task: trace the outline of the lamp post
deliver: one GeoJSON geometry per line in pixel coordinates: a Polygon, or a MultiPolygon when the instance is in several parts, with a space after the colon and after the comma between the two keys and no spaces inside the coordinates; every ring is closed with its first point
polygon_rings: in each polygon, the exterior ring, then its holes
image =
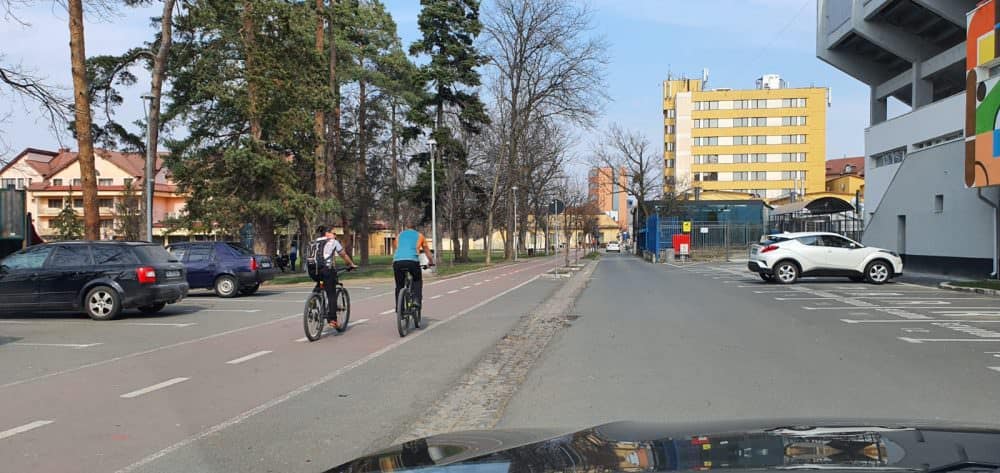
{"type": "Polygon", "coordinates": [[[513,226],[513,238],[514,248],[513,261],[516,262],[518,255],[518,243],[517,220],[517,200],[516,196],[517,186],[512,186],[513,200],[514,219],[513,226]]]}
{"type": "Polygon", "coordinates": [[[436,218],[436,190],[435,171],[436,149],[437,142],[433,137],[427,142],[431,149],[430,164],[431,162],[431,195],[432,231],[432,241],[434,246],[434,250],[432,253],[434,267],[436,272],[436,265],[439,259],[437,252],[438,245],[436,218]]]}
{"type": "Polygon", "coordinates": [[[149,129],[149,110],[153,96],[145,93],[142,97],[144,105],[144,113],[146,117],[147,130],[146,131],[147,145],[145,162],[144,197],[146,210],[145,215],[145,229],[146,237],[149,242],[153,242],[153,201],[154,183],[155,151],[158,145],[152,142],[152,135],[149,129]]]}

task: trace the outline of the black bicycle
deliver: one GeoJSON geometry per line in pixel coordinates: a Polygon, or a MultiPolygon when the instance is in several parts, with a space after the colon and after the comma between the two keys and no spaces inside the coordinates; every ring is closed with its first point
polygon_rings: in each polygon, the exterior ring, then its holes
{"type": "MultiPolygon", "coordinates": [[[[405,274],[405,282],[404,286],[400,291],[397,297],[396,312],[397,329],[400,337],[404,337],[409,333],[411,324],[414,329],[420,328],[421,314],[421,309],[418,307],[413,299],[412,288],[413,278],[411,273],[407,271],[405,274]]],[[[420,269],[427,269],[428,265],[422,265],[420,269]]]]}
{"type": "MultiPolygon", "coordinates": [[[[319,281],[308,298],[305,304],[303,323],[306,336],[310,342],[315,341],[321,338],[327,322],[326,317],[329,305],[329,300],[322,281],[319,281]]],[[[344,332],[348,327],[350,315],[350,298],[348,292],[339,279],[336,290],[337,306],[336,315],[339,323],[338,332],[344,332]]],[[[336,269],[337,275],[352,270],[350,268],[336,269]]]]}

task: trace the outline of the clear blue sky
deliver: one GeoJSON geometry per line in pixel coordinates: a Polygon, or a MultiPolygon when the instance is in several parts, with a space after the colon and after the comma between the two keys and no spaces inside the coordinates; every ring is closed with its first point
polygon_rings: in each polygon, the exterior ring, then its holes
{"type": "MultiPolygon", "coordinates": [[[[601,123],[617,122],[645,133],[658,152],[662,150],[661,83],[668,73],[698,77],[704,67],[710,70],[709,87],[752,88],[756,78],[765,73],[780,73],[793,87],[814,85],[832,87],[833,104],[828,110],[827,157],[853,156],[863,154],[863,132],[868,123],[868,87],[815,58],[815,0],[591,0],[596,22],[595,33],[604,35],[610,44],[607,80],[611,99],[601,123]]],[[[17,63],[48,77],[53,82],[67,87],[71,86],[66,13],[52,2],[38,2],[43,5],[17,10],[21,18],[31,24],[27,27],[0,20],[0,52],[6,63],[17,63]]],[[[123,9],[116,17],[86,23],[87,55],[117,54],[150,38],[154,31],[147,18],[159,13],[159,4],[143,9],[123,9]]],[[[13,154],[26,147],[54,148],[60,144],[31,106],[27,109],[20,103],[0,103],[0,114],[14,112],[2,126],[13,154]]],[[[385,0],[399,27],[400,36],[407,45],[417,37],[418,0],[385,0]]],[[[137,70],[141,86],[127,92],[120,118],[126,123],[142,117],[141,95],[148,87],[148,76],[137,70]]],[[[587,132],[581,132],[585,142],[592,138],[587,132]]]]}

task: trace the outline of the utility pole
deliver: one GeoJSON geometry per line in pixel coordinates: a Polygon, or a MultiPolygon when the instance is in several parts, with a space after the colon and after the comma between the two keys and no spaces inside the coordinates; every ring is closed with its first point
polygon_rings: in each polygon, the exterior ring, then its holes
{"type": "Polygon", "coordinates": [[[514,214],[513,231],[513,240],[514,248],[513,261],[516,262],[518,255],[518,250],[517,213],[517,200],[516,196],[517,186],[512,186],[513,198],[513,210],[514,214]]]}

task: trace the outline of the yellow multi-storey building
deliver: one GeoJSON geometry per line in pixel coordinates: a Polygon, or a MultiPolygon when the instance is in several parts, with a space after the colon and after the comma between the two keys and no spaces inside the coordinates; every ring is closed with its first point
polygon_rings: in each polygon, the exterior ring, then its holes
{"type": "Polygon", "coordinates": [[[788,88],[777,75],[766,75],[757,80],[757,89],[740,90],[726,89],[703,90],[703,79],[669,79],[663,83],[664,135],[664,183],[666,192],[695,194],[704,191],[724,191],[752,194],[764,199],[774,199],[794,193],[798,195],[825,190],[825,137],[828,88],[788,88]]]}

